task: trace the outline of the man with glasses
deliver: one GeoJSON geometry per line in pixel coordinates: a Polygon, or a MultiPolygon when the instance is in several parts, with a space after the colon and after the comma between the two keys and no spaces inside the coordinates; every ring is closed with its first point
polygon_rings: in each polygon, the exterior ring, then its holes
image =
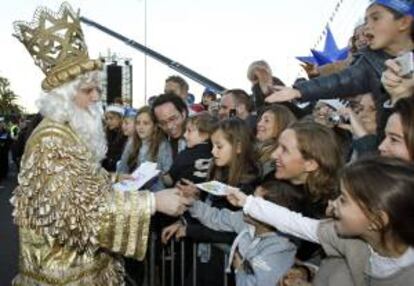
{"type": "Polygon", "coordinates": [[[158,125],[163,131],[167,136],[172,148],[173,152],[173,158],[178,153],[184,149],[186,145],[183,137],[185,130],[185,122],[188,115],[188,109],[186,105],[182,99],[176,95],[171,93],[166,93],[156,98],[152,106],[152,110],[155,117],[158,125]]]}

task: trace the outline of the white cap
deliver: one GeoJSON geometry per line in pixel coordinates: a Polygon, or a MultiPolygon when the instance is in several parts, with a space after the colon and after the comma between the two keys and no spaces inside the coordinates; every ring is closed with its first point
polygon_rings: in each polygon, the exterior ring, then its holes
{"type": "Polygon", "coordinates": [[[124,113],[124,107],[120,105],[110,105],[106,108],[105,112],[112,112],[120,114],[122,117],[124,113]]]}

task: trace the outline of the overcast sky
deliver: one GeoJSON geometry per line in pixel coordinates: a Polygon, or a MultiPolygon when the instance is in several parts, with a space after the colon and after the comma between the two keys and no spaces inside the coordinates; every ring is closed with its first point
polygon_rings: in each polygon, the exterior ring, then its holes
{"type": "MultiPolygon", "coordinates": [[[[249,91],[250,86],[246,76],[246,68],[253,60],[264,59],[270,63],[275,74],[288,84],[292,83],[300,71],[299,64],[293,57],[309,54],[309,49],[314,45],[333,12],[338,0],[156,0],[146,0],[147,20],[145,26],[145,0],[70,0],[69,3],[76,9],[80,8],[82,15],[137,41],[144,45],[146,25],[147,33],[147,46],[228,88],[243,88],[249,91]]],[[[20,102],[29,111],[36,111],[34,103],[40,92],[40,82],[44,77],[20,42],[11,35],[13,31],[12,23],[16,20],[30,21],[37,6],[43,5],[57,11],[61,1],[19,0],[2,2],[0,22],[1,51],[0,56],[0,75],[11,80],[11,87],[20,97],[20,102]]],[[[107,53],[108,49],[123,57],[131,58],[134,69],[133,84],[134,106],[139,108],[144,102],[144,55],[137,51],[91,27],[83,25],[84,32],[90,55],[94,58],[107,53]]],[[[332,24],[332,30],[340,47],[345,46],[357,21],[362,19],[368,0],[344,0],[332,24]]],[[[165,78],[177,72],[147,57],[147,95],[151,96],[162,92],[165,78]]],[[[201,94],[203,87],[189,79],[190,91],[197,96],[201,94]]]]}

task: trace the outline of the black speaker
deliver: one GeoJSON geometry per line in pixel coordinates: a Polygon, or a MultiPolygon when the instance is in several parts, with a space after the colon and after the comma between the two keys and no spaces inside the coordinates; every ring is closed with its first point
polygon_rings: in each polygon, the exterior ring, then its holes
{"type": "Polygon", "coordinates": [[[112,64],[107,66],[107,103],[108,105],[114,103],[115,99],[117,98],[121,98],[122,96],[122,66],[116,65],[117,64],[112,64]]]}

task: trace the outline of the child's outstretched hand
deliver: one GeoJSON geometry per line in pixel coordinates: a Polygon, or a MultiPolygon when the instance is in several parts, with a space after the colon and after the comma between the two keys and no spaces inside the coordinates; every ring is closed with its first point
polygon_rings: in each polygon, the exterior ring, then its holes
{"type": "Polygon", "coordinates": [[[199,195],[199,191],[194,183],[186,179],[181,179],[178,183],[177,181],[176,187],[180,190],[181,194],[185,197],[189,197],[194,199],[198,199],[199,195]]]}
{"type": "Polygon", "coordinates": [[[242,266],[243,261],[241,256],[238,250],[236,250],[234,254],[234,256],[233,260],[232,265],[235,270],[240,270],[240,269],[242,266]]]}
{"type": "Polygon", "coordinates": [[[392,104],[395,104],[398,99],[411,96],[413,92],[414,88],[414,75],[411,75],[406,78],[400,75],[401,71],[401,68],[395,59],[390,59],[384,62],[387,69],[383,72],[381,79],[383,86],[390,96],[392,104]]]}
{"type": "Polygon", "coordinates": [[[247,197],[248,196],[239,190],[240,189],[234,188],[228,188],[227,193],[227,199],[233,206],[242,207],[245,205],[247,197]]]}

